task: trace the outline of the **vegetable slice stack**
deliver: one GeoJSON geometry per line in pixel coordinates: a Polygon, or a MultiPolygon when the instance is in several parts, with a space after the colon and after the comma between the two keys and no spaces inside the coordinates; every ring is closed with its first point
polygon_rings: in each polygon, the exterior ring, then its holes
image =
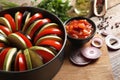
{"type": "Polygon", "coordinates": [[[4,14],[1,18],[0,16],[0,70],[11,71],[20,71],[31,70],[31,69],[39,67],[54,58],[57,53],[61,50],[63,43],[63,33],[58,24],[51,20],[53,20],[42,15],[44,14],[41,13],[37,13],[37,12],[34,14],[28,11],[23,12],[17,11],[14,15],[9,13],[4,14]]]}

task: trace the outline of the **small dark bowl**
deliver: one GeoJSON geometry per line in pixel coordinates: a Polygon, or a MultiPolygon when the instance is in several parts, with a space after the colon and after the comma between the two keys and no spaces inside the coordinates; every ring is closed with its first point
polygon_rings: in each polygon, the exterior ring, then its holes
{"type": "Polygon", "coordinates": [[[84,20],[84,19],[88,21],[92,26],[93,30],[91,34],[91,35],[86,38],[78,38],[78,39],[73,37],[68,34],[67,35],[68,40],[73,44],[78,45],[83,45],[88,42],[89,42],[91,38],[93,38],[96,32],[96,26],[94,22],[88,18],[80,17],[75,17],[71,18],[64,23],[65,27],[66,27],[66,26],[70,21],[75,20],[84,20]]]}

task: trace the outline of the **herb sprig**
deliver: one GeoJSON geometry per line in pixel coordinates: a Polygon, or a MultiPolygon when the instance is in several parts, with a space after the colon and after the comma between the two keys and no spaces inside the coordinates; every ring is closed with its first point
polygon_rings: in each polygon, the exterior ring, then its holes
{"type": "Polygon", "coordinates": [[[69,18],[67,14],[67,12],[70,8],[69,3],[69,1],[67,0],[63,2],[63,0],[42,0],[37,6],[38,8],[42,8],[51,12],[57,15],[63,22],[69,18]]]}

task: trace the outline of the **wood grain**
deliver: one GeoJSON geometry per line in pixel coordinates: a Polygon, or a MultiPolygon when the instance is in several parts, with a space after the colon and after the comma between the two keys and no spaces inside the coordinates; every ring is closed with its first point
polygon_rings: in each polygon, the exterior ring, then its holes
{"type": "MultiPolygon", "coordinates": [[[[66,50],[65,53],[66,55],[64,63],[60,70],[57,74],[53,79],[54,80],[113,80],[112,72],[110,63],[107,49],[105,44],[104,44],[101,49],[102,55],[99,59],[94,62],[89,64],[85,66],[76,66],[69,61],[68,57],[71,51],[72,53],[74,49],[73,48],[72,50],[73,46],[70,48],[70,45],[67,45],[68,48],[66,48],[70,50],[67,52],[66,50]]],[[[86,46],[90,46],[90,42],[85,45],[86,46]]],[[[96,36],[98,36],[97,34],[96,36]]]]}

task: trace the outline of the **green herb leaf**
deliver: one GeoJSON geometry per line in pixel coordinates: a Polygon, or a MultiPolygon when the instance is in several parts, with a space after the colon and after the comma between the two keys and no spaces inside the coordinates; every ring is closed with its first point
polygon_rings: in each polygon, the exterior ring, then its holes
{"type": "Polygon", "coordinates": [[[51,12],[57,15],[63,22],[69,18],[67,15],[67,11],[70,9],[69,2],[68,0],[64,1],[64,2],[61,0],[42,0],[41,3],[40,2],[37,6],[38,8],[42,8],[51,12]]]}

